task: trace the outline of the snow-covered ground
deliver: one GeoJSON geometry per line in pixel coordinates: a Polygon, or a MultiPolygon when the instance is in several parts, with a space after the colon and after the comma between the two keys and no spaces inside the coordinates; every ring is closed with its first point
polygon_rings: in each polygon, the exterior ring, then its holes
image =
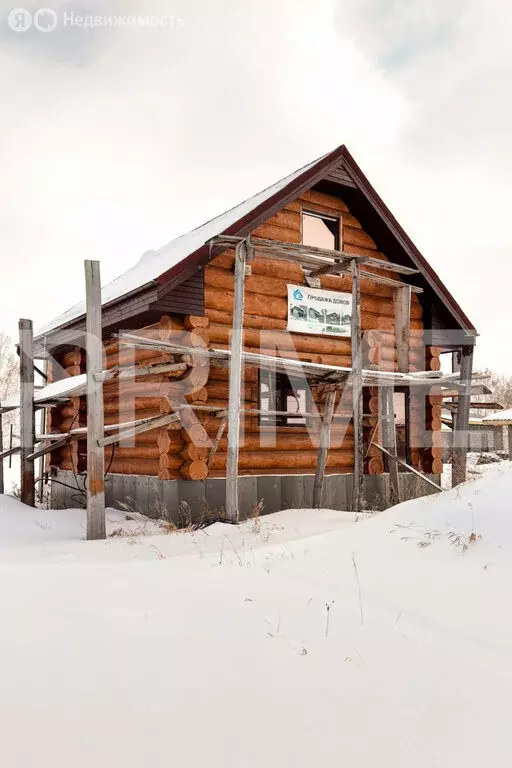
{"type": "MultiPolygon", "coordinates": [[[[469,452],[467,455],[467,480],[473,480],[486,473],[491,466],[495,466],[495,464],[505,460],[496,453],[488,452],[469,452]],[[484,463],[479,463],[483,460],[484,463]]],[[[444,490],[449,490],[451,487],[451,482],[452,466],[450,462],[443,465],[443,473],[441,477],[441,485],[444,490]]]]}
{"type": "Polygon", "coordinates": [[[11,494],[20,483],[20,456],[16,454],[11,457],[11,467],[9,468],[8,460],[4,460],[3,464],[4,474],[4,488],[6,494],[11,494]]]}
{"type": "Polygon", "coordinates": [[[35,511],[8,497],[0,497],[0,756],[8,768],[207,766],[211,768],[375,766],[409,768],[508,767],[512,743],[508,712],[512,693],[512,620],[509,608],[512,570],[512,464],[492,465],[482,477],[443,494],[405,503],[382,514],[356,521],[352,514],[334,511],[286,511],[235,527],[218,524],[194,533],[167,532],[158,524],[110,511],[107,542],[83,542],[84,511],[35,511]]]}

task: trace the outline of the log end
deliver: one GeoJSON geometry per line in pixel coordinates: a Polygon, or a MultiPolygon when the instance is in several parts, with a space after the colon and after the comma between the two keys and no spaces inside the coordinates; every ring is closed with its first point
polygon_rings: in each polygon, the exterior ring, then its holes
{"type": "Polygon", "coordinates": [[[208,475],[208,467],[205,461],[199,460],[187,462],[181,467],[181,474],[185,479],[194,480],[205,480],[208,475]]]}

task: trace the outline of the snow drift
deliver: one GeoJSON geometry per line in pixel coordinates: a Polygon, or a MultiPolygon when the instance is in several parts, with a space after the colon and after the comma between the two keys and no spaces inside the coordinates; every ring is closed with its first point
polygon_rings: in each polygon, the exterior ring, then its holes
{"type": "Polygon", "coordinates": [[[402,504],[380,515],[357,522],[352,514],[325,510],[288,511],[233,527],[218,525],[193,533],[164,533],[158,524],[125,519],[120,512],[109,512],[109,539],[105,542],[83,542],[83,511],[32,511],[11,498],[0,497],[0,597],[2,604],[0,715],[3,728],[1,751],[4,765],[25,767],[170,765],[222,767],[401,766],[409,768],[507,766],[510,746],[508,706],[512,692],[511,671],[512,621],[507,607],[512,560],[512,467],[499,464],[479,480],[443,494],[402,504]]]}

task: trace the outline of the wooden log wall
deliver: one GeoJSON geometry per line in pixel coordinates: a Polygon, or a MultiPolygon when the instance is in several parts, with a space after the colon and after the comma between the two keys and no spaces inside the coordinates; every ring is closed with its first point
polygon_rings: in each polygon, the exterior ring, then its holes
{"type": "MultiPolygon", "coordinates": [[[[245,280],[244,349],[332,365],[351,366],[351,342],[349,338],[287,333],[287,283],[304,284],[303,272],[299,264],[264,257],[256,253],[252,265],[252,274],[245,280]]],[[[385,270],[386,258],[341,199],[311,190],[292,202],[253,232],[254,236],[296,243],[301,243],[301,210],[342,218],[343,249],[348,252],[380,259],[383,263],[383,269],[365,267],[365,270],[399,279],[396,274],[385,270]]],[[[363,278],[361,282],[361,322],[363,333],[363,366],[383,370],[397,370],[394,289],[363,278]]],[[[228,348],[231,330],[233,305],[233,275],[234,251],[230,249],[217,256],[205,269],[205,312],[210,321],[210,344],[218,348],[228,348]]],[[[416,293],[411,295],[410,345],[409,364],[411,370],[435,369],[435,355],[426,362],[421,304],[416,293]]],[[[293,445],[284,437],[290,434],[290,427],[277,428],[277,442],[273,447],[275,471],[281,474],[290,471],[313,471],[316,464],[316,453],[305,453],[305,458],[298,457],[298,452],[288,455],[277,445],[293,445]]],[[[255,469],[268,460],[256,454],[255,442],[249,438],[259,429],[257,419],[244,418],[243,422],[246,444],[242,443],[240,467],[243,474],[246,461],[245,452],[249,453],[255,469]]],[[[367,442],[378,420],[379,408],[379,391],[364,391],[365,437],[367,442]]],[[[347,437],[340,450],[350,452],[350,461],[341,458],[334,447],[327,471],[353,471],[352,438],[347,437]]],[[[323,289],[351,292],[351,277],[327,275],[319,278],[323,289]]],[[[208,384],[209,400],[228,405],[218,386],[219,380],[228,379],[225,372],[213,370],[208,384]]],[[[382,474],[385,465],[380,451],[371,447],[365,463],[365,470],[372,474],[382,474]]],[[[247,386],[256,380],[255,373],[246,366],[245,374],[244,403],[256,406],[257,391],[247,386]]],[[[418,435],[426,430],[421,409],[411,408],[412,430],[418,435]]],[[[222,474],[225,466],[225,446],[221,443],[218,455],[211,464],[211,474],[222,474]]],[[[313,442],[303,427],[292,428],[309,442],[313,442]]],[[[417,466],[426,459],[424,454],[413,457],[417,466]]],[[[208,429],[213,435],[218,420],[212,419],[208,429]]],[[[321,405],[321,401],[315,397],[315,406],[321,405]]],[[[351,406],[350,402],[347,407],[347,420],[351,406]]],[[[336,423],[332,432],[335,441],[336,423]]]]}
{"type": "MultiPolygon", "coordinates": [[[[443,399],[435,385],[430,388],[411,397],[411,409],[415,415],[414,422],[414,430],[411,437],[413,463],[424,472],[440,474],[443,470],[442,458],[443,454],[441,428],[442,405],[443,399]]],[[[426,370],[440,370],[439,349],[432,347],[426,347],[426,370]]]]}
{"type": "MultiPolygon", "coordinates": [[[[259,417],[246,414],[241,420],[241,434],[239,460],[239,474],[294,474],[309,473],[315,470],[320,429],[320,420],[315,420],[308,429],[299,425],[291,427],[269,427],[259,426],[259,417]]],[[[350,423],[350,407],[343,403],[338,395],[335,421],[332,428],[331,445],[327,467],[327,473],[350,472],[353,466],[353,429],[350,423]]],[[[228,370],[212,364],[207,386],[208,394],[208,404],[214,404],[220,407],[228,407],[228,370]]],[[[247,364],[244,368],[244,380],[242,388],[242,404],[247,409],[258,409],[258,369],[247,364]]],[[[225,475],[227,452],[227,438],[223,437],[210,464],[209,476],[217,477],[225,475]]],[[[204,424],[211,440],[215,438],[220,422],[219,417],[209,416],[204,424]]],[[[321,414],[323,409],[323,394],[313,387],[312,392],[313,405],[321,414]]]]}
{"type": "MultiPolygon", "coordinates": [[[[190,428],[186,431],[179,422],[141,434],[105,448],[105,465],[111,473],[155,475],[164,480],[177,478],[202,479],[207,476],[206,449],[199,446],[205,443],[207,435],[199,416],[186,412],[182,420],[190,428]]],[[[172,371],[159,374],[141,375],[129,380],[110,379],[103,386],[105,417],[105,424],[110,425],[172,413],[174,404],[183,402],[204,404],[207,399],[208,362],[195,361],[186,371],[172,371]]],[[[189,316],[178,319],[163,315],[158,323],[136,332],[153,339],[172,340],[184,345],[207,348],[208,342],[208,318],[189,316]]],[[[186,357],[191,364],[190,356],[173,357],[167,353],[157,353],[152,350],[123,347],[115,340],[104,345],[104,369],[109,370],[119,365],[148,365],[182,361],[186,357]]],[[[56,409],[51,409],[50,432],[65,432],[86,424],[86,401],[84,397],[72,399],[56,409]]],[[[49,465],[79,473],[86,470],[86,439],[75,439],[63,448],[49,454],[49,465]]],[[[85,353],[78,348],[63,355],[59,362],[68,375],[77,375],[85,371],[85,353]]]]}
{"type": "MultiPolygon", "coordinates": [[[[297,263],[270,259],[257,253],[245,283],[244,349],[325,364],[347,366],[351,365],[351,338],[287,333],[287,283],[305,284],[301,267],[297,263]]],[[[106,466],[111,472],[155,475],[164,480],[174,478],[203,479],[208,476],[225,476],[227,441],[225,434],[208,466],[211,441],[216,435],[221,419],[205,412],[185,411],[182,417],[185,430],[179,422],[105,449],[106,466]]],[[[182,396],[190,403],[228,407],[228,370],[205,360],[177,379],[168,374],[141,376],[129,383],[113,380],[104,384],[105,425],[173,412],[173,403],[182,396]]],[[[314,420],[307,426],[260,428],[258,416],[246,414],[241,418],[240,474],[262,474],[313,473],[316,465],[321,420],[314,420]]],[[[188,345],[228,349],[232,323],[234,250],[225,250],[205,267],[205,317],[186,316],[179,319],[164,315],[157,324],[137,331],[152,338],[172,339],[188,345]]],[[[255,236],[295,243],[301,243],[301,209],[342,217],[344,251],[380,259],[384,268],[371,271],[389,276],[385,269],[386,258],[341,200],[329,195],[309,190],[253,232],[255,236]]],[[[361,279],[361,319],[363,334],[364,367],[397,370],[393,288],[361,279]]],[[[337,398],[326,472],[331,473],[353,472],[353,429],[351,421],[351,399],[348,392],[345,399],[337,398]]],[[[429,402],[430,408],[411,402],[412,433],[417,440],[427,432],[428,448],[413,449],[414,464],[428,471],[437,471],[437,402],[429,402]]],[[[437,369],[440,351],[423,346],[422,308],[416,293],[411,296],[410,370],[437,369]]],[[[170,354],[124,347],[113,341],[105,345],[105,369],[122,365],[172,362],[170,354]]],[[[50,431],[66,431],[85,423],[86,407],[84,398],[75,398],[51,413],[50,431]]],[[[51,465],[80,472],[86,468],[86,440],[77,440],[50,456],[51,465]]],[[[379,391],[368,389],[364,392],[365,438],[368,442],[379,417],[379,391]]],[[[258,408],[258,369],[245,365],[242,394],[244,408],[258,408]]],[[[71,376],[85,371],[85,353],[77,348],[59,361],[71,376]]],[[[351,277],[328,275],[320,277],[322,289],[351,292],[351,277]]],[[[365,463],[366,472],[379,475],[385,468],[380,452],[370,447],[365,463]]],[[[323,412],[324,393],[313,387],[311,408],[323,412]]]]}

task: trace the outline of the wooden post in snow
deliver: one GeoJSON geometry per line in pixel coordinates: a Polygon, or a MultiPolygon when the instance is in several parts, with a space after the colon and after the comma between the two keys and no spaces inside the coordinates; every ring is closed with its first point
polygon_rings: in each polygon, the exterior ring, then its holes
{"type": "Polygon", "coordinates": [[[320,441],[313,490],[313,508],[321,508],[325,476],[325,470],[330,442],[331,428],[334,410],[336,391],[333,387],[327,394],[325,402],[324,417],[322,424],[320,435],[320,441]]]}
{"type": "Polygon", "coordinates": [[[411,392],[410,387],[407,387],[405,392],[404,399],[405,427],[405,459],[407,464],[412,464],[411,437],[411,392]]]}
{"type": "Polygon", "coordinates": [[[395,290],[394,301],[395,299],[395,327],[398,365],[398,372],[408,373],[409,369],[410,326],[411,287],[405,283],[403,286],[395,290]]]}
{"type": "Polygon", "coordinates": [[[508,455],[509,461],[512,461],[512,424],[509,424],[507,429],[508,445],[508,455]]]}
{"type": "Polygon", "coordinates": [[[363,494],[364,449],[363,440],[363,402],[362,379],[361,331],[360,308],[360,267],[357,259],[351,259],[352,293],[351,342],[352,364],[353,425],[354,429],[354,469],[352,503],[353,512],[362,512],[363,494]]]}
{"type": "MultiPolygon", "coordinates": [[[[393,387],[388,386],[381,388],[381,413],[383,444],[393,456],[397,456],[397,450],[396,431],[394,409],[394,396],[393,387]]],[[[398,463],[392,460],[389,464],[389,476],[390,480],[389,493],[389,499],[390,507],[400,502],[399,482],[398,463]]]]}
{"type": "MultiPolygon", "coordinates": [[[[38,503],[42,506],[44,499],[45,460],[45,458],[41,457],[39,468],[39,479],[40,479],[38,487],[38,503]]],[[[47,409],[43,408],[40,413],[40,424],[41,434],[46,433],[46,425],[48,421],[48,413],[47,409]]],[[[49,371],[48,358],[44,362],[44,370],[40,372],[42,375],[44,385],[48,383],[48,369],[49,371]]]]}
{"type": "Polygon", "coordinates": [[[35,472],[34,463],[27,458],[34,450],[35,427],[34,390],[33,328],[32,321],[27,319],[19,319],[19,326],[20,385],[20,439],[21,459],[20,463],[21,481],[21,501],[30,506],[35,506],[35,472]]]}
{"type": "MultiPolygon", "coordinates": [[[[11,421],[9,428],[9,449],[12,450],[13,446],[13,425],[11,421]]],[[[9,457],[9,469],[11,469],[12,465],[12,454],[10,454],[9,457]]]]}
{"type": "MultiPolygon", "coordinates": [[[[452,373],[460,372],[461,368],[461,362],[462,354],[460,348],[459,350],[455,350],[451,353],[452,361],[452,373]]],[[[452,414],[452,465],[453,463],[453,450],[455,447],[455,435],[457,427],[456,423],[457,413],[457,408],[455,408],[452,414]]],[[[457,398],[452,398],[451,402],[457,405],[457,398]]]]}
{"type": "Polygon", "coordinates": [[[102,370],[102,335],[100,266],[98,261],[85,260],[86,301],[86,360],[87,382],[87,540],[102,539],[106,538],[104,481],[104,448],[99,442],[104,436],[103,384],[95,378],[102,370]]]}
{"type": "Polygon", "coordinates": [[[235,251],[234,282],[234,300],[233,323],[230,348],[231,352],[229,367],[228,437],[226,468],[226,515],[229,522],[237,523],[239,518],[238,501],[238,469],[240,430],[241,389],[243,338],[244,295],[245,270],[247,251],[246,243],[242,241],[237,244],[235,251]]]}
{"type": "Polygon", "coordinates": [[[469,418],[471,395],[471,387],[473,356],[473,346],[464,345],[461,351],[460,381],[464,389],[458,394],[455,423],[455,430],[453,434],[452,463],[452,487],[466,481],[468,444],[469,440],[469,418]]]}
{"type": "MultiPolygon", "coordinates": [[[[410,331],[411,285],[404,284],[394,290],[395,329],[398,371],[404,373],[409,373],[410,331]]],[[[397,446],[394,407],[394,386],[387,386],[381,390],[382,405],[381,403],[383,442],[393,456],[397,455],[397,446]]],[[[398,462],[388,460],[390,481],[389,500],[391,507],[400,501],[398,462]]],[[[407,422],[410,417],[409,409],[410,401],[410,393],[406,392],[405,401],[406,435],[410,434],[407,422]]],[[[406,445],[407,460],[410,459],[410,446],[406,445]]]]}

